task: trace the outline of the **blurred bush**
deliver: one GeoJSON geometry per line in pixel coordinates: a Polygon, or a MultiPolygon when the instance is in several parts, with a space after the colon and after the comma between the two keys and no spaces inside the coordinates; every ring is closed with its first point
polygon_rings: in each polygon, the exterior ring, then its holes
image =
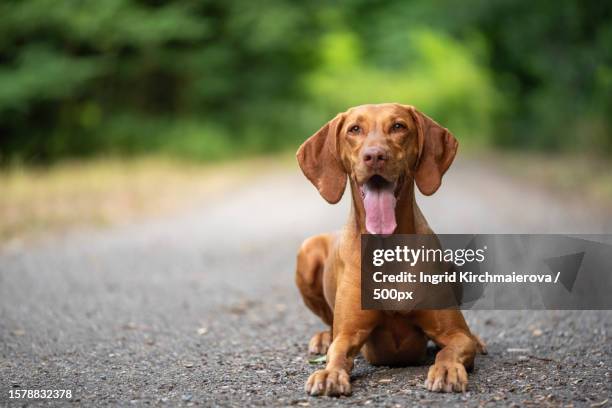
{"type": "Polygon", "coordinates": [[[373,65],[367,55],[372,55],[354,34],[347,32],[334,32],[323,37],[319,49],[322,53],[321,63],[306,79],[306,86],[313,101],[326,112],[338,111],[355,105],[396,101],[413,104],[459,135],[465,135],[470,142],[487,143],[487,137],[493,129],[491,119],[501,107],[501,101],[489,73],[479,62],[473,49],[442,33],[425,28],[413,27],[410,31],[400,33],[395,42],[388,42],[377,49],[381,54],[392,56],[397,48],[403,50],[391,60],[381,57],[382,64],[373,65]],[[448,69],[450,61],[453,69],[448,69]]]}
{"type": "Polygon", "coordinates": [[[207,0],[201,1],[175,0],[6,0],[0,3],[0,162],[46,162],[64,158],[105,154],[132,155],[154,152],[206,160],[273,151],[296,145],[335,113],[355,104],[392,101],[413,104],[442,123],[468,143],[516,148],[612,153],[612,3],[574,0],[539,2],[521,0],[401,1],[346,0],[334,3],[269,0],[263,2],[207,0]]]}

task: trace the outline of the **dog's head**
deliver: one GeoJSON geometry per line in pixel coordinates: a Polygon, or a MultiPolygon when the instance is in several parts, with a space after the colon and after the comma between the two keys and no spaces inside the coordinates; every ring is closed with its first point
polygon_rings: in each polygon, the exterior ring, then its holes
{"type": "Polygon", "coordinates": [[[396,104],[358,106],[338,115],[302,144],[297,153],[298,162],[306,177],[314,184],[325,199],[333,204],[341,200],[349,176],[359,190],[366,216],[365,224],[368,233],[391,234],[396,228],[395,211],[398,195],[405,183],[414,181],[423,194],[431,195],[440,187],[442,177],[454,159],[458,144],[450,132],[411,106],[396,104]]]}

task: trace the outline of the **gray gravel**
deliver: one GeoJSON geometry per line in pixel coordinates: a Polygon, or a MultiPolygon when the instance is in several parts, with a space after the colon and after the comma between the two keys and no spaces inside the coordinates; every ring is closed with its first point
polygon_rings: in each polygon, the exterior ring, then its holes
{"type": "MultiPolygon", "coordinates": [[[[307,362],[307,339],[323,325],[305,309],[293,283],[294,256],[300,241],[309,235],[339,227],[347,216],[347,200],[334,207],[327,205],[297,172],[263,176],[249,186],[216,198],[198,211],[158,221],[100,231],[83,231],[42,243],[14,246],[0,254],[0,404],[58,404],[130,406],[154,405],[251,406],[408,406],[487,405],[610,406],[612,402],[611,359],[612,312],[567,312],[493,311],[465,312],[471,327],[488,343],[489,355],[478,357],[467,395],[433,394],[422,387],[427,367],[390,368],[371,366],[359,358],[352,376],[354,395],[337,399],[307,397],[302,386],[315,367],[307,362]],[[74,397],[69,401],[9,401],[9,389],[71,389],[74,397]]],[[[581,202],[569,202],[475,165],[460,162],[449,174],[441,192],[429,198],[418,199],[436,232],[517,232],[612,233],[612,218],[581,202]]]]}

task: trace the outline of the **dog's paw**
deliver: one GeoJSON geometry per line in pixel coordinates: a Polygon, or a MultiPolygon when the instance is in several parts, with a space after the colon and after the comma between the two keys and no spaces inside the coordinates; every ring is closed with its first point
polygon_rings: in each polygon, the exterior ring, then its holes
{"type": "Polygon", "coordinates": [[[430,391],[437,392],[464,392],[467,390],[468,378],[466,370],[463,364],[452,362],[439,362],[430,367],[425,383],[425,387],[430,391]]]}
{"type": "Polygon", "coordinates": [[[308,352],[311,354],[319,354],[321,355],[326,354],[329,347],[331,343],[331,335],[330,331],[321,331],[323,332],[316,333],[311,339],[309,343],[308,352]]]}
{"type": "Polygon", "coordinates": [[[305,385],[305,391],[311,395],[316,396],[320,395],[333,396],[350,395],[351,393],[350,377],[346,371],[342,369],[321,369],[323,370],[318,370],[311,375],[305,385]]]}
{"type": "Polygon", "coordinates": [[[474,335],[474,338],[477,344],[477,350],[480,354],[487,355],[488,353],[486,343],[478,336],[474,335]]]}

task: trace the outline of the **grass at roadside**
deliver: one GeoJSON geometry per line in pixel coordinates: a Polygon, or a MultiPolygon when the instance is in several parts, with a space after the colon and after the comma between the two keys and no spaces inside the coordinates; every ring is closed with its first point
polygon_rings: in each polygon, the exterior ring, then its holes
{"type": "MultiPolygon", "coordinates": [[[[110,159],[65,163],[43,169],[20,167],[0,170],[0,247],[23,240],[67,231],[77,227],[96,227],[136,221],[181,211],[218,198],[225,192],[267,172],[280,171],[296,165],[293,154],[221,163],[200,164],[157,157],[141,158],[126,160],[110,159]]],[[[469,160],[482,163],[485,168],[507,174],[527,183],[534,184],[569,197],[612,210],[612,161],[581,156],[554,156],[531,153],[485,153],[471,154],[469,160]]]]}
{"type": "Polygon", "coordinates": [[[179,211],[215,198],[227,190],[238,186],[258,174],[289,165],[289,156],[280,156],[206,165],[155,157],[126,160],[112,159],[65,163],[47,168],[14,167],[0,172],[0,246],[27,238],[34,238],[83,226],[94,227],[134,221],[179,211]]]}
{"type": "Polygon", "coordinates": [[[529,153],[521,152],[489,152],[484,154],[479,158],[484,164],[499,171],[529,183],[538,185],[553,193],[557,193],[569,196],[576,200],[580,200],[585,203],[608,209],[612,212],[612,160],[600,157],[587,156],[583,155],[529,153]]]}

